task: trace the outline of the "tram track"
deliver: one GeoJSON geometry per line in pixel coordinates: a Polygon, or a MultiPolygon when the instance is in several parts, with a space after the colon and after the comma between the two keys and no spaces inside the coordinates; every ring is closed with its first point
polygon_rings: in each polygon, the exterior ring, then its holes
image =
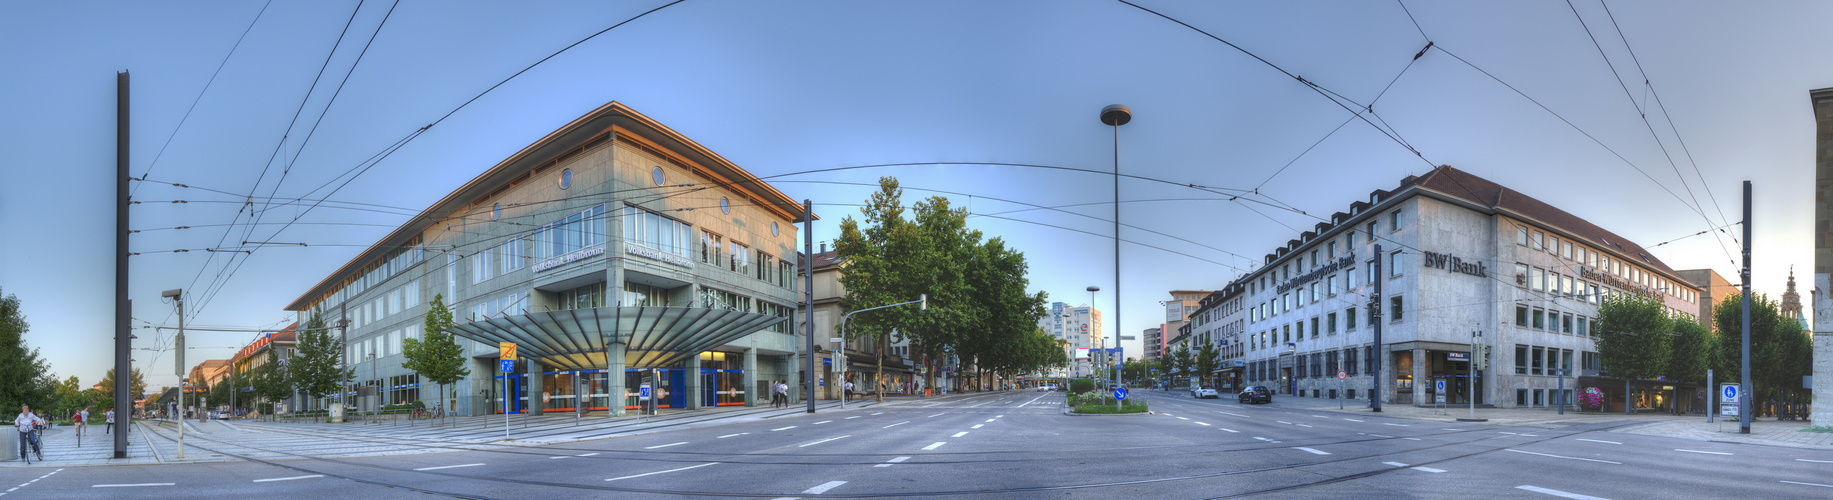
{"type": "MultiPolygon", "coordinates": [[[[831,498],[881,498],[994,495],[1034,492],[1090,490],[1213,478],[1324,466],[1382,457],[1400,453],[1413,453],[1455,446],[1473,445],[1492,437],[1396,451],[1348,456],[1327,460],[1285,464],[1276,466],[1130,480],[1012,488],[859,494],[822,495],[831,498]]],[[[797,495],[793,492],[758,493],[676,490],[622,487],[469,475],[445,472],[407,469],[237,444],[199,435],[194,439],[319,462],[394,473],[430,475],[456,479],[579,490],[661,495],[745,498],[775,498],[797,495]]],[[[221,449],[190,444],[194,447],[225,456],[312,474],[321,474],[375,485],[458,498],[490,498],[478,495],[426,489],[378,479],[368,479],[250,456],[221,449]]],[[[1384,468],[1375,470],[1329,477],[1313,481],[1215,497],[1221,499],[1300,489],[1375,476],[1402,468],[1384,468]]],[[[1631,424],[1584,428],[1525,442],[1515,441],[1504,445],[1422,463],[1417,465],[1435,464],[1586,433],[1609,430],[1631,424]]],[[[753,462],[720,460],[720,463],[747,465],[808,465],[825,466],[876,463],[876,461],[855,463],[753,462]]],[[[935,465],[1041,461],[1037,460],[1002,459],[930,462],[905,462],[910,465],[935,465]]],[[[1179,454],[1172,457],[1285,449],[1290,446],[1265,446],[1260,447],[1179,454]]],[[[1314,446],[1388,440],[1399,438],[1344,439],[1331,443],[1306,443],[1314,446]]],[[[468,451],[487,451],[539,456],[557,456],[553,454],[501,449],[490,450],[464,449],[468,451]]],[[[890,454],[821,454],[825,456],[868,456],[881,458],[890,454]]],[[[743,453],[694,453],[700,455],[757,456],[743,453]]],[[[630,452],[625,453],[682,454],[678,452],[630,452]]],[[[629,458],[595,456],[582,458],[606,458],[633,460],[629,458]]],[[[590,450],[602,453],[622,450],[590,450]]],[[[769,456],[787,456],[783,454],[765,454],[769,456]]],[[[685,461],[649,459],[653,461],[685,461]]],[[[1459,431],[1460,434],[1480,431],[1459,431]]],[[[160,439],[172,440],[161,434],[160,439]]]]}

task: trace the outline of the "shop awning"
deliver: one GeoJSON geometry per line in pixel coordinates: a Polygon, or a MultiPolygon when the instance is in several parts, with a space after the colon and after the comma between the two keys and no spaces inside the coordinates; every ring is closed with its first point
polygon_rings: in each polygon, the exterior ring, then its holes
{"type": "Polygon", "coordinates": [[[665,367],[756,332],[788,318],[726,309],[684,307],[605,307],[538,312],[493,318],[453,325],[451,332],[484,343],[514,342],[520,354],[549,367],[570,370],[602,369],[607,366],[606,347],[615,340],[626,344],[628,366],[632,368],[665,367]]]}

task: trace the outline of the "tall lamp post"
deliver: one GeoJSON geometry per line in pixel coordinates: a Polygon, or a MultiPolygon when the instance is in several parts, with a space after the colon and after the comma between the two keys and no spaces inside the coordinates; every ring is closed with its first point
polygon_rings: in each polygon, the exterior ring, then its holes
{"type": "MultiPolygon", "coordinates": [[[[169,298],[173,300],[177,313],[179,325],[174,344],[175,350],[175,374],[181,378],[178,413],[173,418],[178,421],[178,449],[177,458],[182,460],[184,448],[183,442],[184,434],[183,409],[184,397],[187,392],[184,355],[185,355],[184,318],[182,289],[173,289],[162,292],[162,298],[169,298]]],[[[116,373],[117,380],[124,377],[131,378],[131,374],[116,373]]]]}
{"type": "MultiPolygon", "coordinates": [[[[1124,105],[1112,104],[1103,108],[1099,114],[1100,122],[1113,128],[1113,160],[1114,168],[1113,195],[1114,201],[1113,208],[1114,286],[1115,299],[1114,318],[1117,331],[1124,331],[1122,325],[1120,279],[1120,264],[1121,260],[1119,235],[1121,226],[1119,189],[1118,138],[1118,127],[1129,123],[1131,119],[1130,109],[1124,105]]],[[[1091,285],[1091,312],[1093,308],[1092,292],[1099,290],[1091,285]]],[[[1116,348],[1120,340],[1116,337],[1116,348]]]]}

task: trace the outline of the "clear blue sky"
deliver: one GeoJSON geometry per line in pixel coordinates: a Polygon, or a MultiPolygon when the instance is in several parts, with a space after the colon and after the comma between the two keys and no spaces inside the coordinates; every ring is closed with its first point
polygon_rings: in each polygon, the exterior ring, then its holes
{"type": "MultiPolygon", "coordinates": [[[[844,166],[913,162],[1010,162],[1110,171],[1113,133],[1095,118],[1107,103],[1129,104],[1136,118],[1120,130],[1122,171],[1180,183],[1260,191],[1255,197],[1323,216],[1433,164],[1450,164],[1540,198],[1648,246],[1737,219],[1739,182],[1756,181],[1756,288],[1779,295],[1790,265],[1811,273],[1813,121],[1806,92],[1833,85],[1833,2],[1609,2],[1614,23],[1596,0],[1573,2],[1627,87],[1620,84],[1566,2],[1405,2],[1419,28],[1397,2],[1209,3],[1142,1],[1358,103],[1375,102],[1376,117],[1424,155],[1425,162],[1359,119],[1292,161],[1351,115],[1293,78],[1191,29],[1119,2],[747,2],[687,0],[586,41],[484,95],[350,182],[332,200],[421,209],[529,142],[606,101],[622,100],[763,177],[844,166]],[[1513,85],[1603,142],[1624,160],[1482,73],[1436,49],[1407,65],[1428,39],[1513,85]],[[1664,154],[1640,117],[1640,106],[1669,150],[1664,154]],[[1644,71],[1667,114],[1646,93],[1644,71]]],[[[95,383],[111,363],[114,72],[133,72],[132,172],[238,195],[143,184],[135,197],[152,203],[133,207],[133,228],[195,227],[135,234],[134,251],[240,246],[245,226],[226,233],[241,196],[320,197],[310,192],[536,60],[662,2],[404,2],[368,1],[274,2],[249,31],[262,2],[10,2],[0,3],[0,68],[0,232],[0,288],[22,299],[32,329],[26,340],[48,357],[56,374],[95,383]],[[204,90],[245,29],[248,36],[204,90]],[[325,60],[355,10],[342,46],[325,60]]],[[[960,165],[876,169],[778,177],[783,192],[820,203],[859,203],[871,188],[838,184],[898,176],[912,199],[939,188],[980,215],[1028,208],[996,199],[1067,208],[1093,218],[1040,210],[974,218],[974,227],[1005,238],[1031,258],[1033,286],[1057,300],[1085,304],[1084,286],[1099,285],[1098,308],[1114,309],[1109,176],[1052,170],[960,165]]],[[[311,248],[265,248],[230,268],[201,251],[134,256],[130,292],[138,325],[176,323],[158,292],[185,287],[200,310],[190,325],[277,328],[291,317],[282,307],[406,217],[382,212],[320,207],[299,220],[343,225],[256,226],[248,239],[311,243],[311,248]]],[[[1127,244],[1123,250],[1124,334],[1158,325],[1167,289],[1216,289],[1317,219],[1172,185],[1124,181],[1124,222],[1201,244],[1125,229],[1127,244]]],[[[1653,249],[1676,269],[1710,267],[1735,280],[1736,271],[1719,239],[1700,235],[1653,249]]],[[[253,335],[191,333],[189,361],[226,357],[253,335]]],[[[175,384],[171,352],[134,353],[153,385],[175,384]]],[[[846,207],[827,207],[815,237],[830,240],[846,207]]],[[[136,347],[159,348],[168,336],[139,329],[136,347]]],[[[298,207],[270,212],[262,222],[291,221],[298,207]]]]}

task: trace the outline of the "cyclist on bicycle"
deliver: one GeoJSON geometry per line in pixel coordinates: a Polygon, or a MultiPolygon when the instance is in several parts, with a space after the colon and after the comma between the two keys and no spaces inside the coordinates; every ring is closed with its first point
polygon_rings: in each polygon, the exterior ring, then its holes
{"type": "Polygon", "coordinates": [[[19,452],[22,460],[29,461],[26,454],[29,446],[41,461],[43,460],[41,448],[37,438],[38,428],[44,424],[43,420],[31,411],[28,405],[21,405],[21,413],[14,419],[14,424],[20,435],[20,448],[19,452]]]}

